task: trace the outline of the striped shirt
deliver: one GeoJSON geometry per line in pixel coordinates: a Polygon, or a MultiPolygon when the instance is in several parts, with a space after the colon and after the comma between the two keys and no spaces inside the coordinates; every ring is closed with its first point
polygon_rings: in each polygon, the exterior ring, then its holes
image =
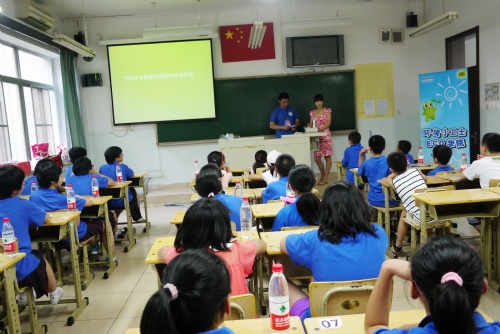
{"type": "Polygon", "coordinates": [[[405,172],[394,177],[393,183],[396,193],[399,197],[406,211],[413,216],[414,219],[419,220],[420,218],[420,208],[415,205],[415,199],[411,195],[414,193],[415,189],[427,188],[426,184],[418,169],[414,168],[409,168],[405,172]]]}

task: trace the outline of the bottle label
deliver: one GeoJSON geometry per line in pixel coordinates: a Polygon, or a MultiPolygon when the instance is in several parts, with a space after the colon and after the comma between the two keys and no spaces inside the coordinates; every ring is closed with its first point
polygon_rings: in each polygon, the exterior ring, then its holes
{"type": "Polygon", "coordinates": [[[76,210],[76,201],[74,200],[68,199],[67,204],[68,202],[68,210],[72,211],[76,210]]]}
{"type": "Polygon", "coordinates": [[[8,238],[3,238],[3,242],[4,252],[7,253],[14,252],[16,249],[15,237],[10,237],[8,238]]]}
{"type": "Polygon", "coordinates": [[[122,182],[123,181],[123,177],[122,174],[117,174],[117,180],[118,182],[122,182]]]}
{"type": "Polygon", "coordinates": [[[271,328],[275,330],[284,330],[290,328],[289,302],[288,298],[286,301],[281,303],[276,303],[270,300],[270,310],[271,328]]]}
{"type": "Polygon", "coordinates": [[[94,189],[96,188],[92,189],[92,196],[95,197],[99,197],[99,189],[97,188],[98,189],[94,189]]]}
{"type": "Polygon", "coordinates": [[[461,165],[460,168],[461,171],[463,172],[467,167],[467,165],[461,165]]]}

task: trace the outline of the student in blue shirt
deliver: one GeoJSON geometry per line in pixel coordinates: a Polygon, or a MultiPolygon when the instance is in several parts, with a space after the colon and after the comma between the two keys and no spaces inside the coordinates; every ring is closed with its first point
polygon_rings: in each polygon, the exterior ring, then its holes
{"type": "MultiPolygon", "coordinates": [[[[34,288],[37,298],[49,294],[51,304],[57,304],[63,296],[63,292],[62,288],[58,287],[53,270],[40,251],[32,249],[29,229],[32,225],[37,228],[45,223],[50,223],[50,216],[45,212],[27,200],[22,199],[18,196],[22,191],[25,174],[18,166],[4,166],[0,168],[0,219],[9,218],[14,230],[15,237],[17,238],[19,251],[26,253],[25,257],[16,263],[16,277],[20,287],[30,286],[34,288]]],[[[19,302],[20,306],[27,306],[27,300],[26,295],[19,295],[19,302]]]]}
{"type": "Polygon", "coordinates": [[[411,333],[418,334],[435,334],[442,333],[465,334],[495,334],[500,333],[500,322],[488,323],[477,310],[480,301],[480,297],[488,291],[488,282],[484,276],[484,267],[480,254],[467,243],[456,238],[445,236],[437,236],[429,239],[427,243],[423,244],[412,257],[411,262],[395,259],[388,260],[384,262],[374,288],[369,298],[366,310],[364,327],[367,334],[376,333],[399,334],[411,333]],[[393,276],[410,282],[411,299],[419,299],[428,315],[418,324],[406,324],[397,329],[388,329],[389,323],[392,294],[393,276]]]}
{"type": "Polygon", "coordinates": [[[445,145],[438,145],[433,148],[433,152],[432,154],[434,162],[438,166],[426,175],[431,176],[435,175],[439,172],[453,171],[455,169],[448,165],[452,155],[452,151],[451,148],[445,145]]]}
{"type": "Polygon", "coordinates": [[[412,143],[407,140],[400,140],[398,143],[396,150],[398,152],[402,152],[404,153],[407,160],[410,164],[414,164],[415,162],[413,156],[409,153],[411,150],[412,145],[410,144],[412,143]]]}
{"type": "Polygon", "coordinates": [[[276,130],[276,138],[281,138],[282,135],[287,135],[295,133],[297,128],[300,124],[300,120],[297,111],[293,108],[289,106],[289,96],[287,92],[283,92],[279,94],[278,99],[279,106],[274,109],[271,115],[270,120],[270,129],[276,130]]]}
{"type": "Polygon", "coordinates": [[[299,226],[318,225],[318,219],[320,202],[318,197],[310,192],[316,183],[316,178],[310,167],[301,164],[296,166],[290,171],[288,180],[291,188],[296,196],[295,202],[288,205],[279,211],[274,221],[272,231],[280,231],[282,227],[299,226]]]}
{"type": "Polygon", "coordinates": [[[231,289],[229,272],[224,261],[212,253],[204,249],[186,250],[173,259],[165,268],[162,281],[163,287],[151,296],[143,311],[140,324],[140,332],[144,334],[161,333],[167,334],[188,333],[221,334],[235,334],[232,330],[221,326],[226,315],[230,315],[230,297],[231,289]]]}
{"type": "Polygon", "coordinates": [[[270,200],[280,199],[281,196],[286,196],[286,190],[288,182],[288,176],[290,171],[295,165],[295,160],[291,155],[287,154],[281,154],[276,160],[275,169],[278,174],[280,178],[278,181],[268,184],[264,191],[262,193],[262,203],[266,203],[270,200]]]}
{"type": "MultiPolygon", "coordinates": [[[[86,157],[87,155],[87,151],[85,148],[81,147],[73,147],[69,149],[68,153],[71,163],[74,164],[77,159],[81,157],[86,157]]],[[[73,176],[73,165],[69,165],[66,170],[65,177],[65,181],[67,185],[68,183],[68,179],[72,174],[73,176]]]]}
{"type": "MultiPolygon", "coordinates": [[[[107,164],[102,165],[99,170],[99,173],[108,177],[117,182],[116,167],[119,163],[122,170],[123,181],[126,181],[130,179],[134,176],[133,170],[123,163],[123,153],[121,148],[116,146],[111,146],[106,150],[104,154],[107,164]]],[[[129,187],[129,206],[132,219],[136,222],[144,222],[145,220],[142,216],[135,188],[129,187]]],[[[125,208],[123,199],[110,200],[108,203],[109,208],[115,210],[117,218],[125,208]]]]}
{"type": "Polygon", "coordinates": [[[348,137],[349,147],[345,149],[343,159],[341,163],[344,168],[345,166],[347,170],[346,173],[346,181],[350,182],[354,184],[354,173],[350,169],[359,167],[359,154],[363,147],[360,143],[361,139],[360,133],[356,131],[352,131],[354,132],[349,133],[348,137]]]}
{"type": "MultiPolygon", "coordinates": [[[[24,184],[21,195],[25,195],[27,196],[31,194],[31,187],[33,180],[39,189],[38,181],[36,177],[37,172],[39,169],[38,167],[40,163],[43,163],[52,159],[47,159],[42,159],[38,161],[33,172],[33,175],[25,179],[24,184]]],[[[65,187],[61,186],[57,188],[58,193],[59,192],[65,192],[65,187]]]]}

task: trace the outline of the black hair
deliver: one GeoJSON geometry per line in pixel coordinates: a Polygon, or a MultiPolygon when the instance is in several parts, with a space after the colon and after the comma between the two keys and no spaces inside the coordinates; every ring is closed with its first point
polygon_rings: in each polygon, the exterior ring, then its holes
{"type": "Polygon", "coordinates": [[[361,137],[360,133],[356,131],[351,131],[348,136],[348,140],[350,140],[353,144],[357,144],[360,143],[361,139],[361,137]]]}
{"type": "Polygon", "coordinates": [[[278,101],[281,101],[283,99],[289,99],[289,94],[286,92],[282,92],[280,93],[279,93],[278,97],[278,101]]]}
{"type": "Polygon", "coordinates": [[[3,200],[12,197],[12,193],[22,188],[25,176],[24,172],[20,168],[16,166],[10,165],[5,166],[0,166],[0,200],[3,200]]]}
{"type": "Polygon", "coordinates": [[[177,253],[187,249],[210,248],[222,251],[228,250],[227,242],[228,244],[232,237],[231,223],[228,210],[221,202],[214,198],[201,198],[187,210],[182,223],[176,235],[174,243],[177,253]]]}
{"type": "Polygon", "coordinates": [[[387,157],[387,161],[388,165],[395,173],[399,174],[405,172],[407,168],[407,162],[405,154],[402,152],[391,152],[387,157]]]}
{"type": "Polygon", "coordinates": [[[365,233],[377,237],[374,227],[370,224],[371,214],[371,208],[363,197],[361,192],[353,183],[342,181],[338,181],[328,186],[323,195],[320,207],[320,211],[318,235],[320,240],[326,240],[331,243],[336,244],[340,243],[344,237],[349,237],[355,239],[358,234],[365,233]]]}
{"type": "Polygon", "coordinates": [[[186,251],[174,258],[166,267],[163,273],[163,284],[168,283],[174,285],[177,290],[177,298],[174,299],[169,288],[160,288],[148,301],[143,311],[140,324],[140,333],[145,334],[192,334],[209,331],[215,323],[222,323],[224,315],[225,304],[231,289],[229,272],[223,260],[207,251],[199,249],[186,251]]]}
{"type": "Polygon", "coordinates": [[[320,101],[324,101],[324,99],[322,95],[320,94],[315,94],[314,97],[314,102],[320,101]]]}
{"type": "Polygon", "coordinates": [[[311,168],[304,164],[300,164],[291,169],[289,176],[289,184],[301,194],[297,201],[297,208],[298,212],[304,221],[309,225],[318,225],[320,201],[318,197],[310,192],[316,183],[316,178],[311,168]]]}
{"type": "Polygon", "coordinates": [[[282,155],[278,156],[275,163],[277,171],[281,177],[286,177],[288,176],[290,171],[295,165],[295,161],[293,157],[291,155],[287,154],[280,154],[282,155]]]}
{"type": "Polygon", "coordinates": [[[68,152],[71,163],[73,163],[73,165],[78,158],[87,156],[87,151],[85,148],[81,147],[71,147],[68,152]]]}
{"type": "Polygon", "coordinates": [[[219,194],[222,190],[222,184],[220,180],[222,176],[220,169],[214,164],[207,164],[201,168],[199,173],[196,178],[195,183],[195,189],[198,194],[202,197],[207,197],[210,193],[219,194]]]}
{"type": "Polygon", "coordinates": [[[259,168],[266,167],[267,157],[267,152],[263,150],[258,150],[255,154],[255,162],[252,167],[253,172],[255,173],[257,168],[259,168]]]}
{"type": "Polygon", "coordinates": [[[400,151],[401,151],[405,154],[408,154],[410,151],[412,146],[410,141],[406,140],[400,140],[398,143],[398,147],[400,151]]]}
{"type": "Polygon", "coordinates": [[[91,160],[86,157],[79,157],[74,163],[73,168],[73,172],[75,176],[80,176],[89,174],[89,172],[92,168],[92,164],[91,160]]]}
{"type": "Polygon", "coordinates": [[[220,168],[224,159],[224,154],[218,151],[212,151],[207,157],[207,162],[209,163],[213,163],[217,165],[220,168]]]}
{"type": "Polygon", "coordinates": [[[374,135],[369,138],[368,144],[374,154],[381,154],[385,148],[385,138],[380,135],[374,135]]]}
{"type": "Polygon", "coordinates": [[[123,152],[121,148],[117,146],[112,146],[105,150],[104,156],[107,163],[110,164],[114,163],[115,161],[120,155],[123,152]]]}
{"type": "Polygon", "coordinates": [[[428,302],[431,315],[438,333],[443,334],[471,334],[477,331],[472,315],[478,306],[483,289],[484,273],[483,263],[479,254],[466,243],[458,239],[442,236],[437,236],[429,239],[413,256],[411,262],[411,276],[413,281],[428,302]],[[450,272],[457,273],[463,280],[462,287],[453,280],[441,284],[442,276],[450,272]]]}
{"type": "Polygon", "coordinates": [[[43,159],[38,162],[35,169],[35,175],[37,179],[38,184],[40,188],[48,188],[51,186],[51,182],[57,183],[62,172],[62,168],[56,164],[53,160],[47,159],[43,159]]]}
{"type": "Polygon", "coordinates": [[[486,146],[486,147],[490,153],[500,153],[500,134],[491,132],[484,135],[482,139],[482,145],[486,146]]]}
{"type": "Polygon", "coordinates": [[[452,149],[449,147],[445,145],[438,145],[433,148],[433,157],[436,158],[439,163],[443,165],[447,165],[451,158],[452,154],[452,149]]]}

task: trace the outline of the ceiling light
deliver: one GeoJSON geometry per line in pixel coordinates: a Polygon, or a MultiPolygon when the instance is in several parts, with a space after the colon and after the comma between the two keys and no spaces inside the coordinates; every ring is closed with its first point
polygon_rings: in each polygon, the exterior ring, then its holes
{"type": "Polygon", "coordinates": [[[54,42],[67,48],[83,56],[84,57],[94,58],[96,55],[95,51],[84,45],[75,41],[75,40],[63,34],[56,34],[54,37],[53,42],[54,42]]]}
{"type": "Polygon", "coordinates": [[[457,12],[453,11],[451,11],[438,17],[428,22],[413,30],[409,35],[411,38],[416,37],[424,34],[428,32],[444,25],[453,22],[457,17],[457,12]]]}
{"type": "Polygon", "coordinates": [[[255,21],[254,24],[251,29],[249,41],[248,46],[248,48],[253,49],[260,48],[266,31],[266,27],[263,23],[262,21],[255,21]]]}

